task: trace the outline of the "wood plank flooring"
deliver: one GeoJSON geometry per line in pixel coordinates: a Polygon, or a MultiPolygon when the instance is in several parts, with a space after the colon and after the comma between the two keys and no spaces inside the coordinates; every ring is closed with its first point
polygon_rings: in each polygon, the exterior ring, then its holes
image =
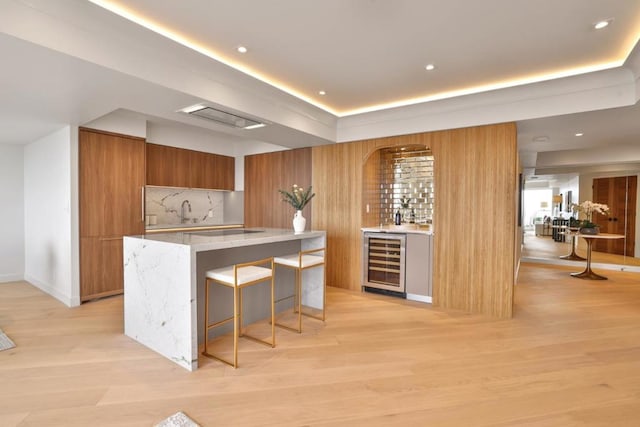
{"type": "MultiPolygon", "coordinates": [[[[526,232],[524,239],[524,243],[522,253],[522,257],[535,258],[545,258],[557,260],[559,256],[563,256],[571,253],[570,238],[565,242],[555,242],[551,236],[536,236],[531,232],[526,232]]],[[[596,251],[592,251],[592,262],[630,266],[640,266],[640,258],[635,258],[632,256],[624,256],[596,251]]],[[[582,238],[578,238],[576,253],[586,259],[587,248],[586,250],[586,241],[582,238]]],[[[577,262],[580,264],[585,262],[577,262]]]]}
{"type": "Polygon", "coordinates": [[[24,282],[0,284],[0,326],[18,346],[0,353],[0,426],[150,426],[180,409],[204,426],[596,426],[640,426],[640,273],[606,271],[607,282],[586,281],[569,277],[572,268],[523,264],[516,290],[515,318],[499,320],[437,309],[424,305],[388,297],[330,288],[326,324],[305,318],[303,335],[277,330],[278,346],[274,349],[241,340],[239,369],[235,370],[212,360],[202,359],[200,370],[190,373],[123,335],[122,297],[112,297],[70,309],[24,282]]]}

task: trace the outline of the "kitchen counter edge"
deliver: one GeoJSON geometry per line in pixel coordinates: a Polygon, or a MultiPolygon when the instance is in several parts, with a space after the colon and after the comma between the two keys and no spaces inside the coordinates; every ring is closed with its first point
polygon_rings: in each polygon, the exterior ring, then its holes
{"type": "Polygon", "coordinates": [[[432,235],[434,234],[433,230],[429,230],[413,228],[389,228],[387,225],[382,227],[365,227],[361,228],[361,231],[366,232],[390,233],[399,234],[421,234],[432,235]]]}

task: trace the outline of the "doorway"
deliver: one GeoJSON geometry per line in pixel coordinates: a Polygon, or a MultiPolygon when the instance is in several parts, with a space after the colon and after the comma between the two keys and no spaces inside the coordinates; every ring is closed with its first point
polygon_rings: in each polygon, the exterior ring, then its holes
{"type": "Polygon", "coordinates": [[[624,176],[620,177],[593,178],[593,202],[606,204],[610,209],[609,216],[597,215],[593,220],[598,225],[602,233],[620,234],[625,235],[625,239],[609,240],[595,240],[592,250],[608,253],[633,257],[635,252],[636,195],[637,191],[637,176],[624,176]]]}
{"type": "Polygon", "coordinates": [[[551,217],[552,213],[552,190],[548,188],[542,188],[540,189],[525,189],[523,194],[524,214],[524,219],[523,223],[525,232],[533,232],[536,234],[540,234],[535,232],[536,225],[542,225],[546,219],[551,217]]]}

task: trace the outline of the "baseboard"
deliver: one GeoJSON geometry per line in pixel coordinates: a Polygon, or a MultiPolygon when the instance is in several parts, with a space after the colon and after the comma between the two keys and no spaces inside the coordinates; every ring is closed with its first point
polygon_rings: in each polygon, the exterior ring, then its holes
{"type": "Polygon", "coordinates": [[[37,288],[58,300],[67,306],[72,307],[80,305],[79,298],[74,298],[67,295],[61,293],[50,285],[43,282],[29,275],[25,275],[24,280],[28,282],[37,288]]]}
{"type": "Polygon", "coordinates": [[[18,274],[0,274],[0,283],[4,283],[22,281],[24,280],[24,275],[18,274]]]}
{"type": "Polygon", "coordinates": [[[414,294],[407,293],[406,295],[406,299],[409,300],[422,302],[427,303],[432,303],[432,298],[433,297],[414,294]]]}

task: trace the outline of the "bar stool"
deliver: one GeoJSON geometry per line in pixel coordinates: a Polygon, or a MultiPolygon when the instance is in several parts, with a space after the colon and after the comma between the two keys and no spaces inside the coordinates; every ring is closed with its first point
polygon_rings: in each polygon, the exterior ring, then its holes
{"type": "Polygon", "coordinates": [[[294,314],[297,310],[297,328],[278,323],[275,325],[291,331],[302,333],[302,315],[325,321],[326,293],[326,270],[323,269],[322,285],[323,291],[322,314],[318,316],[302,312],[302,272],[307,269],[323,266],[323,268],[325,263],[324,256],[325,247],[322,248],[302,251],[298,253],[279,257],[274,257],[274,264],[293,269],[295,270],[295,281],[294,294],[280,299],[276,303],[290,298],[294,298],[294,314]]]}
{"type": "Polygon", "coordinates": [[[267,258],[258,261],[243,263],[208,271],[206,272],[205,287],[205,331],[203,355],[223,362],[235,368],[238,368],[238,337],[244,337],[275,348],[275,329],[274,325],[275,319],[274,284],[274,263],[273,258],[267,258]],[[242,290],[246,287],[261,283],[269,280],[271,288],[271,342],[243,333],[242,328],[242,290]],[[209,325],[209,288],[210,282],[233,288],[234,312],[232,317],[213,323],[209,325]],[[220,326],[231,321],[234,323],[233,332],[233,361],[229,361],[208,352],[208,333],[210,329],[220,326]],[[266,264],[270,267],[260,266],[266,264]]]}

